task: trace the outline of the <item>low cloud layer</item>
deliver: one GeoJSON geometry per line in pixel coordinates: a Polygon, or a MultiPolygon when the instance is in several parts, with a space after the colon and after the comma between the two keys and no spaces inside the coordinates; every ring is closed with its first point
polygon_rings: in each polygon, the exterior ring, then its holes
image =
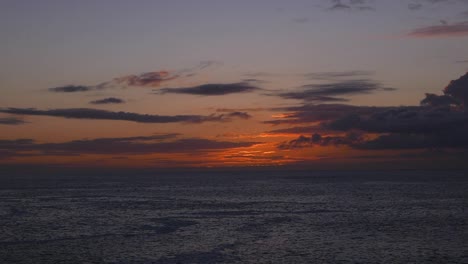
{"type": "Polygon", "coordinates": [[[162,153],[187,153],[213,151],[244,147],[249,147],[259,143],[257,142],[236,142],[220,141],[198,138],[175,139],[179,134],[165,134],[161,135],[119,138],[104,138],[77,140],[59,143],[40,143],[30,139],[6,140],[0,140],[0,153],[4,152],[4,158],[7,156],[11,157],[25,155],[75,155],[98,154],[111,155],[115,154],[122,155],[136,155],[162,153]]]}
{"type": "Polygon", "coordinates": [[[180,122],[191,123],[216,122],[225,122],[230,121],[234,118],[240,118],[245,119],[251,117],[246,113],[242,113],[238,112],[222,114],[214,114],[206,116],[198,115],[177,115],[171,116],[161,115],[143,114],[128,112],[114,112],[105,110],[86,108],[55,109],[45,110],[40,110],[32,108],[0,108],[0,112],[5,113],[23,115],[61,117],[65,118],[84,119],[107,120],[114,120],[129,121],[141,123],[176,123],[180,122]]]}
{"type": "Polygon", "coordinates": [[[156,90],[157,93],[164,94],[168,93],[179,94],[204,95],[202,96],[217,96],[238,93],[243,93],[252,92],[261,89],[257,87],[250,84],[246,82],[239,82],[241,83],[219,84],[206,84],[197,86],[182,88],[165,88],[156,90]]]}

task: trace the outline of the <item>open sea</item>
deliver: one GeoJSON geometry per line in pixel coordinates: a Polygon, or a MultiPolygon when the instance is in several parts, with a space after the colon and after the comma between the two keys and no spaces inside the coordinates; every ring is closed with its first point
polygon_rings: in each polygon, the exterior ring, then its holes
{"type": "Polygon", "coordinates": [[[322,171],[219,171],[186,172],[107,173],[87,175],[74,174],[34,175],[0,175],[0,263],[267,263],[468,263],[468,174],[458,171],[354,171],[344,172],[322,171]]]}

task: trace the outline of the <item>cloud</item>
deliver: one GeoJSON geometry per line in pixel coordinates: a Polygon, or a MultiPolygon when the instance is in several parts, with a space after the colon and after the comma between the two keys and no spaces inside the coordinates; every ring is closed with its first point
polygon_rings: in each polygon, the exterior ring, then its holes
{"type": "Polygon", "coordinates": [[[155,88],[159,87],[164,83],[181,78],[186,78],[194,76],[198,72],[216,66],[222,65],[222,63],[214,60],[208,60],[206,61],[202,61],[196,66],[176,71],[168,71],[166,70],[145,72],[140,74],[132,74],[114,78],[96,85],[84,86],[86,85],[69,85],[51,88],[47,89],[51,92],[59,92],[66,93],[83,92],[94,91],[104,89],[118,88],[139,87],[155,88]]]}
{"type": "Polygon", "coordinates": [[[160,87],[161,83],[173,80],[179,77],[178,75],[173,75],[167,71],[156,71],[152,72],[147,72],[142,74],[136,75],[130,75],[122,77],[116,78],[113,81],[119,84],[126,86],[150,87],[160,87]]]}
{"type": "Polygon", "coordinates": [[[468,73],[458,79],[450,82],[444,91],[445,95],[427,94],[421,102],[421,106],[372,107],[366,106],[356,106],[336,104],[324,105],[308,105],[280,108],[275,110],[290,112],[281,114],[278,119],[264,122],[271,124],[302,124],[313,123],[312,125],[278,129],[271,133],[290,133],[303,135],[291,141],[283,142],[277,147],[281,149],[289,149],[333,145],[344,145],[357,149],[468,149],[468,111],[466,111],[466,104],[468,85],[468,73]],[[327,136],[316,134],[312,136],[303,136],[319,131],[327,136]]]}
{"type": "Polygon", "coordinates": [[[315,133],[312,136],[308,137],[302,135],[297,138],[293,140],[280,143],[277,147],[279,149],[295,149],[300,148],[311,147],[315,145],[324,146],[355,145],[363,140],[361,134],[355,133],[349,133],[344,136],[325,136],[315,133]]]}
{"type": "Polygon", "coordinates": [[[6,117],[4,118],[0,118],[0,125],[20,125],[26,123],[24,120],[13,117],[6,117]]]}
{"type": "Polygon", "coordinates": [[[378,82],[367,79],[362,79],[360,80],[345,80],[331,83],[321,84],[311,84],[302,86],[299,91],[278,93],[280,94],[277,95],[285,99],[292,99],[303,100],[309,102],[340,102],[347,101],[347,99],[336,96],[345,96],[361,94],[368,94],[378,90],[387,90],[378,82]]]}
{"type": "Polygon", "coordinates": [[[437,149],[442,149],[446,148],[453,149],[468,149],[468,136],[467,138],[468,128],[464,127],[465,128],[451,131],[447,131],[444,133],[420,134],[406,134],[398,133],[396,134],[382,135],[377,138],[376,139],[364,142],[353,147],[360,149],[437,149]]]}
{"type": "Polygon", "coordinates": [[[365,11],[368,10],[375,10],[374,7],[373,7],[368,4],[372,1],[366,0],[330,0],[331,6],[327,9],[328,11],[347,10],[365,11]]]}
{"type": "Polygon", "coordinates": [[[280,134],[309,134],[313,132],[314,131],[323,130],[320,126],[314,125],[310,126],[305,126],[293,127],[281,129],[272,130],[267,132],[267,133],[280,134]]]}
{"type": "Polygon", "coordinates": [[[243,112],[247,111],[249,112],[266,111],[271,109],[269,108],[257,107],[259,108],[236,108],[238,109],[230,108],[220,108],[216,109],[216,112],[243,112]]]}
{"type": "Polygon", "coordinates": [[[51,92],[64,93],[69,93],[84,92],[100,90],[121,87],[119,88],[134,87],[148,87],[152,88],[159,87],[162,83],[170,81],[179,78],[179,75],[175,75],[168,71],[153,71],[135,75],[129,75],[115,78],[109,81],[103,82],[97,85],[88,86],[80,85],[69,85],[51,88],[47,89],[51,92]]]}
{"type": "Polygon", "coordinates": [[[425,94],[426,97],[419,103],[423,106],[427,106],[436,107],[445,106],[458,105],[459,103],[453,97],[446,95],[439,95],[428,93],[425,94]]]}
{"type": "Polygon", "coordinates": [[[69,118],[82,119],[109,120],[116,120],[129,121],[141,123],[175,123],[179,122],[192,123],[215,122],[224,122],[231,121],[233,117],[240,117],[244,119],[246,115],[243,115],[238,113],[218,114],[214,114],[206,116],[198,115],[179,115],[169,116],[161,115],[141,114],[129,112],[115,112],[97,109],[83,108],[57,109],[39,110],[32,108],[0,108],[0,112],[5,113],[23,115],[27,115],[48,116],[69,118]]]}
{"type": "Polygon", "coordinates": [[[444,94],[450,96],[461,103],[462,104],[466,107],[468,104],[468,71],[466,74],[458,79],[454,80],[452,80],[449,84],[444,90],[444,94]]]}
{"type": "Polygon", "coordinates": [[[357,106],[348,105],[342,104],[320,104],[318,105],[308,105],[276,108],[271,110],[286,112],[288,112],[282,115],[282,117],[274,120],[263,121],[265,122],[263,123],[276,125],[285,124],[300,124],[331,120],[337,119],[349,115],[350,113],[363,114],[370,113],[376,109],[375,107],[357,106]]]}
{"type": "Polygon", "coordinates": [[[107,98],[96,100],[89,102],[92,104],[120,104],[125,103],[125,101],[121,99],[113,97],[108,97],[110,98],[107,98]]]}
{"type": "Polygon", "coordinates": [[[314,80],[329,80],[334,81],[339,80],[343,78],[358,77],[374,75],[374,72],[370,71],[362,71],[357,70],[353,71],[332,72],[322,72],[310,73],[304,74],[304,77],[314,80]]]}
{"type": "Polygon", "coordinates": [[[468,35],[468,21],[463,21],[458,23],[452,24],[444,24],[432,26],[423,27],[415,29],[408,34],[408,36],[413,37],[447,37],[464,36],[468,35]]]}
{"type": "Polygon", "coordinates": [[[445,107],[441,108],[437,107],[403,107],[396,107],[376,109],[373,113],[366,115],[362,115],[350,113],[346,116],[331,121],[324,124],[327,129],[340,131],[359,130],[372,133],[408,133],[425,134],[445,131],[460,128],[468,123],[468,117],[464,112],[452,110],[445,107]]]}
{"type": "Polygon", "coordinates": [[[256,142],[238,142],[220,141],[198,138],[190,138],[173,140],[178,134],[164,134],[160,135],[120,138],[102,138],[77,140],[59,143],[39,143],[29,139],[7,140],[0,140],[0,151],[9,151],[4,155],[22,155],[29,153],[29,155],[67,155],[101,154],[106,155],[138,155],[156,153],[188,153],[212,151],[244,147],[249,147],[260,143],[256,142]]]}
{"type": "Polygon", "coordinates": [[[237,93],[241,93],[252,92],[261,89],[257,87],[250,84],[246,82],[239,82],[241,83],[219,84],[206,84],[192,87],[180,88],[165,88],[157,90],[156,89],[157,93],[166,94],[164,93],[185,94],[197,95],[210,96],[217,96],[230,94],[237,93]]]}
{"type": "Polygon", "coordinates": [[[74,85],[65,85],[67,86],[63,86],[51,88],[47,89],[52,92],[75,93],[73,92],[86,92],[92,90],[96,88],[90,86],[74,85]]]}
{"type": "Polygon", "coordinates": [[[226,114],[226,117],[233,117],[243,119],[250,119],[252,116],[249,114],[245,112],[240,112],[236,111],[238,112],[233,112],[226,114]]]}

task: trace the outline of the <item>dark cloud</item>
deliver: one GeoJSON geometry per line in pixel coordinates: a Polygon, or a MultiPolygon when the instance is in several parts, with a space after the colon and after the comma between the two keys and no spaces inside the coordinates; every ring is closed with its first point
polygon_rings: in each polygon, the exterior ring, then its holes
{"type": "Polygon", "coordinates": [[[456,61],[454,62],[456,63],[468,63],[468,60],[458,60],[456,61]]]}
{"type": "Polygon", "coordinates": [[[419,106],[376,107],[343,105],[339,104],[321,105],[307,105],[274,109],[285,113],[278,119],[265,122],[271,124],[300,124],[315,123],[312,125],[273,130],[272,133],[287,133],[310,134],[319,131],[327,136],[316,134],[312,136],[302,136],[291,141],[281,143],[278,147],[282,149],[309,147],[316,145],[345,145],[358,149],[468,149],[468,113],[466,109],[466,104],[468,85],[468,74],[451,82],[444,91],[445,95],[427,94],[419,106]]]}
{"type": "Polygon", "coordinates": [[[426,97],[419,103],[423,106],[429,106],[434,107],[445,106],[458,105],[459,103],[453,97],[446,95],[439,95],[427,93],[425,95],[426,97]]]}
{"type": "Polygon", "coordinates": [[[248,72],[250,73],[246,73],[243,75],[250,78],[265,77],[263,78],[267,77],[271,77],[279,75],[277,74],[265,72],[248,72]]]}
{"type": "Polygon", "coordinates": [[[309,79],[316,80],[329,80],[334,81],[339,80],[343,78],[357,77],[362,78],[363,76],[367,76],[374,75],[374,72],[370,71],[344,71],[340,72],[324,72],[310,73],[304,74],[305,77],[309,79]]]}
{"type": "Polygon", "coordinates": [[[300,124],[331,120],[337,119],[349,115],[350,113],[363,114],[367,114],[375,111],[376,107],[355,106],[342,104],[322,104],[318,105],[308,105],[288,107],[275,108],[271,110],[287,112],[284,117],[274,120],[264,121],[264,123],[269,124],[277,125],[284,124],[300,124]]]}
{"type": "Polygon", "coordinates": [[[460,23],[450,24],[445,24],[423,27],[415,29],[408,34],[408,36],[413,37],[443,37],[460,36],[464,36],[468,35],[468,21],[458,22],[460,23]]]}
{"type": "Polygon", "coordinates": [[[216,112],[248,112],[265,111],[270,110],[270,108],[264,108],[261,107],[257,108],[239,108],[235,109],[231,108],[220,108],[216,109],[216,112]]]}
{"type": "Polygon", "coordinates": [[[85,92],[120,87],[129,87],[133,86],[144,87],[149,87],[153,88],[158,87],[164,82],[170,81],[175,79],[179,77],[178,75],[175,75],[167,71],[155,71],[151,72],[148,72],[137,75],[129,75],[121,77],[115,78],[113,80],[101,83],[97,85],[92,86],[74,85],[69,85],[51,88],[47,89],[51,92],[73,93],[78,92],[85,92]]]}
{"type": "Polygon", "coordinates": [[[449,84],[444,90],[444,94],[450,96],[461,103],[462,104],[466,107],[468,104],[468,71],[466,74],[458,79],[454,80],[452,80],[449,84]]]}
{"type": "Polygon", "coordinates": [[[3,118],[0,118],[0,125],[20,125],[26,123],[24,120],[16,118],[17,117],[7,117],[3,118]]]}
{"type": "Polygon", "coordinates": [[[278,93],[280,94],[277,95],[285,99],[292,99],[303,100],[309,102],[340,102],[347,101],[347,99],[336,96],[345,96],[361,94],[368,94],[378,90],[384,90],[384,87],[378,82],[367,79],[363,79],[361,80],[346,80],[337,82],[321,84],[311,84],[302,86],[299,91],[278,93]]]}
{"type": "Polygon", "coordinates": [[[261,89],[246,82],[239,82],[241,83],[221,84],[206,84],[192,87],[180,88],[165,88],[157,90],[156,91],[163,94],[168,93],[198,95],[211,96],[228,95],[226,94],[241,93],[251,92],[261,89]]]}
{"type": "Polygon", "coordinates": [[[206,116],[198,115],[181,115],[167,116],[161,115],[141,114],[129,112],[115,112],[103,110],[86,108],[57,109],[43,110],[39,110],[32,108],[0,108],[0,112],[12,114],[27,115],[48,116],[69,118],[82,119],[113,120],[129,121],[143,123],[175,123],[179,122],[192,123],[215,122],[224,122],[231,121],[232,117],[241,117],[245,119],[245,116],[238,113],[218,114],[214,114],[206,116]]]}
{"type": "Polygon", "coordinates": [[[90,86],[74,85],[65,85],[67,86],[63,86],[51,88],[47,89],[52,92],[62,92],[67,93],[82,92],[86,92],[94,89],[94,88],[90,86]]]}
{"type": "Polygon", "coordinates": [[[136,75],[130,75],[122,77],[116,78],[113,81],[119,84],[127,86],[151,87],[160,87],[161,83],[173,80],[180,76],[174,75],[167,71],[156,71],[154,72],[147,72],[142,74],[136,75]]]}
{"type": "Polygon", "coordinates": [[[199,138],[191,138],[166,141],[174,138],[178,134],[165,134],[165,135],[119,138],[104,138],[77,140],[60,143],[39,143],[29,139],[7,140],[0,140],[0,151],[9,151],[4,155],[22,155],[26,153],[38,155],[73,155],[96,154],[125,155],[136,155],[156,153],[185,153],[202,152],[244,147],[249,147],[259,142],[239,142],[217,141],[199,138]]]}
{"type": "Polygon", "coordinates": [[[321,126],[314,125],[312,126],[305,126],[293,127],[268,131],[268,133],[279,134],[309,134],[313,132],[314,131],[318,131],[323,130],[321,126]]]}
{"type": "Polygon", "coordinates": [[[117,98],[113,97],[108,97],[110,98],[107,98],[96,100],[89,102],[92,104],[121,104],[126,102],[122,99],[117,98]]]}
{"type": "Polygon", "coordinates": [[[406,134],[398,133],[396,134],[382,135],[375,139],[360,143],[354,146],[355,148],[364,149],[446,149],[444,148],[453,149],[464,149],[468,148],[468,127],[461,128],[450,131],[446,131],[443,133],[419,134],[406,134]]]}
{"type": "Polygon", "coordinates": [[[358,133],[351,132],[343,136],[323,136],[317,133],[316,133],[309,137],[301,135],[296,139],[289,141],[280,143],[276,148],[283,149],[295,149],[300,148],[311,147],[315,145],[324,146],[353,145],[363,141],[362,135],[358,133]]]}
{"type": "Polygon", "coordinates": [[[362,11],[371,10],[375,10],[374,7],[373,7],[369,5],[371,1],[367,0],[329,0],[329,1],[331,5],[327,10],[331,11],[342,10],[353,10],[362,11]]]}
{"type": "Polygon", "coordinates": [[[347,10],[351,8],[351,6],[344,4],[343,5],[340,1],[339,3],[336,3],[332,6],[327,9],[332,11],[336,10],[347,10]]]}
{"type": "Polygon", "coordinates": [[[236,111],[238,112],[232,112],[225,115],[228,117],[233,117],[243,119],[250,119],[252,116],[249,114],[245,112],[240,112],[236,111]]]}
{"type": "Polygon", "coordinates": [[[340,131],[359,130],[374,133],[413,133],[422,134],[445,131],[455,129],[468,124],[468,116],[463,112],[451,110],[450,108],[422,107],[395,107],[378,109],[373,113],[365,115],[360,115],[352,113],[344,117],[328,122],[324,124],[328,129],[340,131]]]}

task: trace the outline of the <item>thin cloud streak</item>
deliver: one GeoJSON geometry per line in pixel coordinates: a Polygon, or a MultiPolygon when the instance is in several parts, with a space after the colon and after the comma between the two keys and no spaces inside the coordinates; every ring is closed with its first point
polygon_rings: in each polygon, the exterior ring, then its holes
{"type": "Polygon", "coordinates": [[[107,98],[91,101],[90,104],[122,104],[126,102],[122,99],[113,97],[108,97],[110,98],[107,98]]]}
{"type": "Polygon", "coordinates": [[[109,120],[131,121],[141,123],[176,123],[180,122],[187,123],[222,122],[227,122],[232,120],[232,118],[240,118],[245,119],[250,116],[246,113],[240,113],[214,114],[206,116],[198,115],[176,115],[172,116],[160,115],[143,114],[128,112],[114,112],[105,110],[86,108],[54,109],[44,110],[40,110],[32,108],[0,108],[0,112],[12,114],[38,116],[47,116],[80,119],[109,120]]]}
{"type": "Polygon", "coordinates": [[[166,153],[188,153],[214,151],[218,151],[235,148],[248,147],[261,143],[257,142],[239,142],[219,141],[200,138],[190,138],[167,141],[177,136],[177,134],[165,134],[161,135],[120,138],[102,138],[77,140],[59,143],[38,143],[31,139],[7,140],[0,140],[0,152],[6,151],[4,155],[16,156],[21,155],[64,155],[71,156],[91,154],[108,155],[136,155],[166,153]]]}
{"type": "Polygon", "coordinates": [[[0,118],[0,125],[21,125],[27,123],[23,120],[15,117],[6,117],[4,118],[0,118]]]}
{"type": "Polygon", "coordinates": [[[423,27],[415,29],[406,36],[413,37],[421,38],[438,37],[445,37],[468,36],[468,21],[465,21],[454,24],[446,24],[431,26],[423,27]]]}
{"type": "Polygon", "coordinates": [[[217,96],[238,93],[243,93],[252,92],[261,89],[257,87],[252,85],[251,85],[246,82],[239,82],[241,83],[219,84],[206,84],[192,87],[180,88],[166,88],[155,90],[157,94],[167,94],[165,93],[182,94],[198,95],[209,96],[217,96]]]}

